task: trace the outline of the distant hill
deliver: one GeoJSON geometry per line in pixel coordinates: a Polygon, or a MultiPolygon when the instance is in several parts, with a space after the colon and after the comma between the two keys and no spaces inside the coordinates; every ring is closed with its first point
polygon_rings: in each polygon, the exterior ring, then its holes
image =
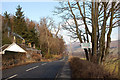
{"type": "Polygon", "coordinates": [[[118,49],[118,44],[120,41],[120,40],[115,40],[117,41],[112,41],[110,45],[111,48],[114,47],[112,48],[117,47],[118,49]]]}
{"type": "MultiPolygon", "coordinates": [[[[67,51],[72,55],[77,56],[82,54],[80,53],[84,53],[84,50],[80,47],[80,43],[78,42],[73,42],[75,43],[68,44],[67,47],[67,51]],[[71,54],[72,51],[73,54],[71,54]]],[[[110,52],[113,52],[113,50],[116,54],[118,51],[117,52],[118,49],[118,42],[120,42],[120,40],[118,41],[117,39],[116,41],[112,41],[110,45],[110,52]]],[[[119,46],[120,46],[120,45],[119,44],[119,46]]]]}

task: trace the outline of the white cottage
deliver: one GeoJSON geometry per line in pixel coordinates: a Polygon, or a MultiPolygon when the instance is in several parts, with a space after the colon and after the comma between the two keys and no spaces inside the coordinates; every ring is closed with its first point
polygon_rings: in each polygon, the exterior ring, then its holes
{"type": "Polygon", "coordinates": [[[27,51],[26,51],[21,47],[14,42],[10,45],[6,47],[8,48],[6,48],[3,50],[2,50],[1,54],[5,54],[5,50],[6,51],[19,52],[23,53],[27,53],[27,51]]]}

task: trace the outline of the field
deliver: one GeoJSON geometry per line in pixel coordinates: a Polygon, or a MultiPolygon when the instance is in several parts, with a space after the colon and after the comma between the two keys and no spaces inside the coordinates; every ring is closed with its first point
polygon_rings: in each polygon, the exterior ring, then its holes
{"type": "Polygon", "coordinates": [[[106,61],[102,63],[104,64],[103,65],[105,69],[110,71],[111,74],[115,74],[117,77],[118,73],[118,64],[120,61],[119,57],[118,56],[118,48],[112,48],[111,50],[110,48],[110,53],[107,57],[106,61]]]}
{"type": "Polygon", "coordinates": [[[106,62],[105,61],[103,65],[106,70],[110,71],[110,73],[116,75],[117,77],[118,73],[118,63],[120,60],[119,58],[119,60],[115,59],[111,60],[106,62]]]}

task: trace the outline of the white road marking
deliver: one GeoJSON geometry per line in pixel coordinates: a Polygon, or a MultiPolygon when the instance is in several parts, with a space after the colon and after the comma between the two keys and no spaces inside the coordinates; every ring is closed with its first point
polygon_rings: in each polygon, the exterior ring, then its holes
{"type": "Polygon", "coordinates": [[[17,76],[17,74],[16,74],[12,76],[7,78],[8,79],[4,79],[7,80],[13,78],[17,76]]]}
{"type": "Polygon", "coordinates": [[[31,68],[30,68],[25,71],[29,71],[38,67],[40,66],[36,66],[31,68]]]}
{"type": "Polygon", "coordinates": [[[45,63],[41,64],[43,65],[47,64],[45,63]]]}

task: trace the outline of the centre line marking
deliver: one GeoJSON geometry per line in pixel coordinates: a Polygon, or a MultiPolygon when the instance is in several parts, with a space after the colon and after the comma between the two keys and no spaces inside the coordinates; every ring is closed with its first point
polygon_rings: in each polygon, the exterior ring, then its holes
{"type": "Polygon", "coordinates": [[[43,65],[47,64],[45,63],[41,64],[43,65]]]}
{"type": "Polygon", "coordinates": [[[31,68],[30,68],[25,71],[29,71],[38,67],[40,66],[36,66],[31,68]]]}
{"type": "Polygon", "coordinates": [[[17,76],[17,74],[16,74],[12,76],[7,78],[8,79],[4,79],[7,80],[13,78],[17,76]]]}

